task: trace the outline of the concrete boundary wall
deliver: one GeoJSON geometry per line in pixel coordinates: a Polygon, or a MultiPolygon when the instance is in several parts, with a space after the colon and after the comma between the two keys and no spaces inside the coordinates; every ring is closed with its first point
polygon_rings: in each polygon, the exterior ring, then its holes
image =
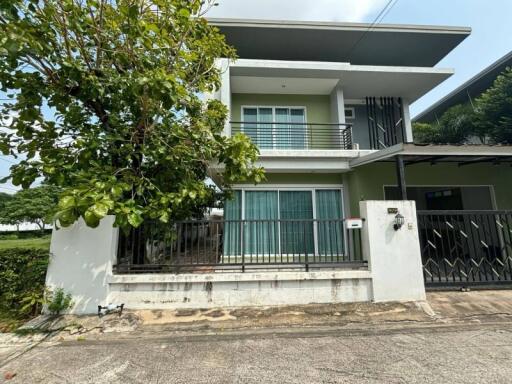
{"type": "Polygon", "coordinates": [[[372,278],[373,296],[373,301],[377,302],[398,301],[422,301],[426,299],[421,257],[415,201],[361,201],[360,205],[361,217],[365,218],[362,234],[363,255],[367,259],[372,278]],[[396,231],[393,227],[397,211],[403,216],[405,222],[401,228],[396,231]]]}
{"type": "Polygon", "coordinates": [[[109,301],[113,303],[125,303],[127,308],[138,309],[207,308],[226,307],[294,305],[317,303],[333,303],[370,301],[372,297],[370,273],[365,270],[338,270],[333,271],[299,272],[260,272],[169,275],[142,274],[138,275],[114,275],[110,280],[110,288],[109,301]]]}
{"type": "Polygon", "coordinates": [[[297,305],[319,303],[410,301],[423,301],[425,297],[419,241],[417,228],[415,203],[411,201],[364,201],[359,204],[364,222],[362,233],[363,254],[368,262],[368,269],[325,269],[310,271],[276,271],[216,272],[192,274],[135,274],[113,275],[113,266],[116,261],[118,230],[113,227],[113,217],[106,217],[96,229],[88,228],[82,220],[70,227],[53,231],[50,263],[47,275],[47,284],[51,287],[61,287],[73,295],[75,305],[71,312],[77,314],[96,313],[98,305],[117,304],[124,303],[127,309],[157,309],[297,305]],[[405,223],[400,230],[393,230],[396,210],[405,217],[405,223]]]}
{"type": "Polygon", "coordinates": [[[53,229],[50,250],[50,260],[46,278],[46,285],[52,288],[62,288],[73,296],[74,306],[70,312],[75,314],[96,313],[98,305],[104,305],[107,300],[109,290],[108,279],[112,274],[112,266],[115,262],[116,257],[118,230],[113,227],[114,217],[110,216],[103,219],[98,227],[94,229],[87,227],[84,221],[80,220],[69,228],[53,229]]]}

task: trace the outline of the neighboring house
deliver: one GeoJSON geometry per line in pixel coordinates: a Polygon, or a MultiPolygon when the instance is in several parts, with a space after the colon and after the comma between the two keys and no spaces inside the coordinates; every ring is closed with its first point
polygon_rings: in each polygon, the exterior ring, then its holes
{"type": "MultiPolygon", "coordinates": [[[[454,70],[434,67],[471,33],[469,28],[401,25],[380,25],[212,19],[240,56],[237,61],[217,60],[222,71],[222,86],[214,96],[228,106],[230,118],[224,127],[227,136],[245,132],[260,149],[259,163],[265,168],[267,180],[259,185],[235,184],[233,198],[225,202],[224,217],[162,225],[146,224],[126,236],[112,228],[112,220],[104,220],[95,231],[78,224],[75,228],[55,231],[51,245],[55,260],[50,265],[48,284],[72,288],[79,313],[106,302],[124,302],[131,308],[194,307],[288,304],[316,302],[415,300],[425,299],[425,284],[511,283],[511,250],[512,216],[504,210],[512,209],[512,148],[503,146],[415,146],[408,106],[452,75],[454,70]],[[68,253],[91,262],[70,267],[68,253]],[[95,271],[91,276],[85,274],[84,264],[95,271]]],[[[220,185],[222,164],[211,164],[210,175],[220,185]]]]}
{"type": "Polygon", "coordinates": [[[413,119],[414,122],[430,123],[437,122],[440,118],[449,108],[459,104],[473,104],[473,101],[481,95],[485,91],[490,88],[498,76],[508,67],[512,67],[512,51],[511,51],[490,65],[470,79],[452,91],[435,103],[417,115],[413,119]]]}

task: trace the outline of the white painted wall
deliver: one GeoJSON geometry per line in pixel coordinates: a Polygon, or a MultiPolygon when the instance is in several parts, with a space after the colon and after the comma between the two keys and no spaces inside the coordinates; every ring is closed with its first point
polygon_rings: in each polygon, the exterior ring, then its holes
{"type": "Polygon", "coordinates": [[[368,262],[372,277],[373,297],[374,302],[399,301],[421,301],[426,300],[421,258],[415,202],[411,201],[361,201],[360,206],[361,217],[365,219],[362,233],[363,253],[368,262]],[[388,213],[388,208],[396,208],[405,219],[405,223],[400,230],[395,231],[393,227],[395,215],[388,213]]]}
{"type": "Polygon", "coordinates": [[[59,287],[64,289],[66,293],[71,293],[73,297],[74,307],[70,312],[76,314],[93,313],[97,312],[97,306],[106,304],[108,292],[108,280],[112,273],[112,266],[115,261],[116,255],[117,238],[118,234],[117,229],[113,228],[114,217],[110,216],[103,219],[98,227],[94,229],[88,228],[82,219],[69,228],[53,229],[50,250],[50,261],[45,284],[51,288],[59,287]]]}
{"type": "Polygon", "coordinates": [[[371,300],[371,284],[369,272],[364,270],[336,270],[338,271],[292,272],[259,272],[229,273],[189,274],[174,275],[168,274],[115,275],[111,278],[109,301],[116,303],[125,303],[126,308],[133,309],[213,308],[228,307],[295,305],[318,303],[361,302],[371,300]]]}

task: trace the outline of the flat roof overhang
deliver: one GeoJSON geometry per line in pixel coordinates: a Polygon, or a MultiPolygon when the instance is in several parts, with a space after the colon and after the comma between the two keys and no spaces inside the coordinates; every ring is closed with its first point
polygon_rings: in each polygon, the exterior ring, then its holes
{"type": "Polygon", "coordinates": [[[436,164],[439,163],[450,163],[462,166],[485,163],[492,164],[503,164],[512,165],[512,145],[481,145],[477,144],[457,145],[428,145],[405,143],[387,148],[350,161],[350,167],[353,168],[377,162],[395,162],[397,157],[401,157],[405,166],[422,163],[436,164]]]}
{"type": "Polygon", "coordinates": [[[255,60],[241,59],[230,64],[231,88],[231,93],[321,94],[329,94],[337,84],[341,85],[346,99],[361,99],[368,96],[402,97],[412,103],[449,77],[455,72],[451,69],[416,67],[394,67],[351,65],[347,63],[327,63],[255,60]]]}
{"type": "Polygon", "coordinates": [[[444,112],[451,107],[458,104],[467,103],[471,100],[479,96],[492,85],[496,78],[508,67],[512,66],[512,51],[511,51],[467,81],[425,110],[414,117],[413,121],[428,122],[432,122],[441,117],[444,112]]]}
{"type": "Polygon", "coordinates": [[[218,27],[225,36],[228,43],[235,47],[240,58],[278,60],[340,62],[348,62],[359,65],[407,66],[430,67],[435,65],[466,38],[471,34],[471,28],[465,27],[431,26],[383,24],[314,22],[304,22],[261,20],[221,19],[210,18],[208,22],[218,27]]]}

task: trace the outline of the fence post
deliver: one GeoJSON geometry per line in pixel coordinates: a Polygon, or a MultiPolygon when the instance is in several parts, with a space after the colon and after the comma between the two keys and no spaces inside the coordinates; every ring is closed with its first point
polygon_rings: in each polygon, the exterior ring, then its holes
{"type": "Polygon", "coordinates": [[[309,270],[309,257],[307,243],[307,237],[308,239],[306,227],[307,222],[305,221],[303,221],[304,240],[305,261],[305,268],[307,273],[309,270]]]}
{"type": "Polygon", "coordinates": [[[240,233],[241,239],[240,237],[240,242],[242,258],[242,272],[245,272],[245,261],[244,242],[244,223],[242,220],[240,223],[241,230],[240,233]]]}
{"type": "Polygon", "coordinates": [[[360,211],[365,221],[362,234],[362,243],[364,255],[368,261],[368,265],[372,275],[373,298],[374,302],[397,301],[408,301],[425,300],[425,290],[416,212],[415,201],[361,201],[360,206],[360,211]],[[404,225],[398,229],[394,229],[395,217],[395,212],[399,212],[405,219],[404,225]]]}

